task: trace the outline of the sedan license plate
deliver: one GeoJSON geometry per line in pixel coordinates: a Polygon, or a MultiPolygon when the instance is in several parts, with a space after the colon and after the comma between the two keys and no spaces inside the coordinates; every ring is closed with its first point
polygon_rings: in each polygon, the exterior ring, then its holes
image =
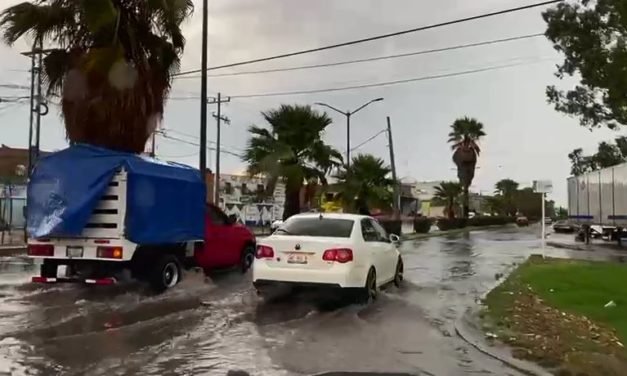
{"type": "Polygon", "coordinates": [[[296,253],[292,253],[288,255],[287,263],[294,264],[307,264],[307,255],[305,254],[296,253]]]}
{"type": "Polygon", "coordinates": [[[83,257],[83,247],[73,246],[68,246],[67,249],[67,257],[70,258],[79,258],[83,257]]]}

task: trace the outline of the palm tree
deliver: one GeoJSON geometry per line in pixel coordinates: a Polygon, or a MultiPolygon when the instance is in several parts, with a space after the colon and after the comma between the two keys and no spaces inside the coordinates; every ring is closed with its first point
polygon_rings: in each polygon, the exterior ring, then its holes
{"type": "Polygon", "coordinates": [[[61,96],[61,107],[68,139],[72,142],[95,144],[118,150],[138,153],[143,151],[148,137],[153,133],[162,117],[165,101],[171,87],[172,75],[178,71],[185,43],[180,26],[193,12],[193,0],[96,0],[88,1],[66,0],[36,0],[7,7],[0,15],[0,29],[5,42],[11,45],[25,35],[32,37],[36,48],[46,46],[42,75],[49,95],[61,96]]]}
{"type": "Polygon", "coordinates": [[[461,184],[457,182],[442,182],[439,186],[435,187],[436,193],[433,198],[444,203],[446,207],[445,209],[445,213],[449,219],[455,218],[455,208],[458,202],[460,196],[463,190],[461,184]]]}
{"type": "Polygon", "coordinates": [[[453,155],[453,160],[457,167],[457,174],[460,182],[463,188],[463,213],[465,218],[468,218],[469,208],[469,188],[474,178],[477,159],[480,153],[478,142],[485,134],[483,124],[473,118],[465,117],[455,121],[451,126],[452,130],[449,134],[449,138],[448,142],[452,143],[453,155]]]}
{"type": "Polygon", "coordinates": [[[389,209],[393,202],[393,195],[394,181],[389,177],[391,170],[383,160],[372,155],[364,154],[360,154],[353,158],[350,167],[342,170],[335,176],[338,181],[340,197],[345,207],[349,208],[363,214],[369,213],[369,208],[376,207],[380,209],[389,209]]]}
{"type": "Polygon", "coordinates": [[[516,205],[516,196],[518,191],[519,183],[511,179],[503,179],[496,183],[495,188],[496,189],[495,193],[497,193],[501,199],[502,203],[502,207],[506,215],[512,216],[516,215],[517,210],[516,205]]]}
{"type": "Polygon", "coordinates": [[[334,168],[338,167],[342,162],[341,154],[322,140],[324,131],[332,122],[326,113],[320,113],[313,110],[310,106],[288,105],[282,105],[277,109],[261,113],[264,118],[270,126],[270,129],[252,125],[249,130],[252,136],[249,140],[243,159],[248,165],[248,173],[252,175],[262,174],[268,177],[267,193],[271,194],[279,179],[285,182],[286,190],[286,199],[283,217],[285,219],[300,212],[300,193],[304,182],[317,182],[327,185],[326,175],[334,168]]]}

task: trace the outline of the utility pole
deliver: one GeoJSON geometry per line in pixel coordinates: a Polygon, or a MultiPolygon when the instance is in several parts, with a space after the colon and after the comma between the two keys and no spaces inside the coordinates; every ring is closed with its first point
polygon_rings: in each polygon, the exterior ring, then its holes
{"type": "Polygon", "coordinates": [[[203,182],[206,181],[207,153],[207,57],[208,11],[208,0],[203,0],[202,17],[202,35],[201,58],[201,75],[200,124],[200,139],[199,162],[199,168],[203,182]]]}
{"type": "Polygon", "coordinates": [[[395,162],[395,157],[393,145],[393,140],[391,126],[391,121],[389,115],[387,118],[387,129],[389,144],[390,158],[391,164],[392,176],[394,183],[393,187],[394,191],[394,204],[393,202],[394,215],[397,220],[400,216],[400,190],[399,183],[397,180],[397,176],[395,162]]]}
{"type": "Polygon", "coordinates": [[[156,129],[152,134],[151,147],[150,157],[154,158],[156,157],[156,129]]]}
{"type": "Polygon", "coordinates": [[[222,98],[221,93],[217,93],[217,98],[212,98],[207,104],[217,104],[217,114],[213,114],[213,116],[216,120],[217,129],[216,142],[216,164],[214,184],[214,204],[219,206],[220,164],[221,142],[221,122],[223,121],[227,124],[231,123],[228,118],[221,115],[221,104],[230,102],[231,98],[230,97],[222,98]]]}

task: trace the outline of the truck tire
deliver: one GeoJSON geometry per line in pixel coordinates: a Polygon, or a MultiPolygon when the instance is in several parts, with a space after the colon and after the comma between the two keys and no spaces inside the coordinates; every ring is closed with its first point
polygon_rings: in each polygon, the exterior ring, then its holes
{"type": "Polygon", "coordinates": [[[40,273],[41,277],[48,278],[56,278],[57,276],[57,264],[47,259],[43,259],[43,263],[40,267],[40,273]]]}
{"type": "Polygon", "coordinates": [[[176,257],[169,254],[165,254],[158,259],[152,271],[150,279],[150,285],[155,292],[160,293],[176,285],[181,280],[181,267],[176,257]]]}

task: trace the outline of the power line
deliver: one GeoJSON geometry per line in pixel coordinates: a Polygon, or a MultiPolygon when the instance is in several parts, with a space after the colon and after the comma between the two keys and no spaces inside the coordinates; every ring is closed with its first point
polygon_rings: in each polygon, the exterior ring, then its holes
{"type": "Polygon", "coordinates": [[[360,148],[366,144],[370,142],[380,135],[388,131],[385,129],[383,129],[366,140],[359,144],[350,150],[352,151],[356,150],[360,148]]]}
{"type": "MultiPolygon", "coordinates": [[[[169,128],[163,128],[163,130],[169,132],[177,134],[181,136],[191,138],[195,140],[199,140],[199,137],[194,135],[176,130],[169,128]]],[[[220,144],[229,148],[238,150],[242,150],[241,148],[230,145],[225,145],[224,143],[220,144]]],[[[208,140],[209,143],[216,144],[216,142],[211,140],[208,140]]]]}
{"type": "MultiPolygon", "coordinates": [[[[207,71],[239,66],[289,57],[327,50],[379,40],[417,32],[471,21],[530,9],[544,6],[561,2],[565,0],[552,0],[503,10],[444,22],[381,35],[320,47],[314,48],[288,53],[281,54],[268,57],[254,59],[246,61],[226,64],[219,66],[207,68],[207,71]]],[[[197,70],[186,71],[173,75],[180,76],[201,72],[203,69],[195,69],[197,70]]]]}
{"type": "MultiPolygon", "coordinates": [[[[544,32],[519,36],[486,41],[440,48],[435,49],[423,50],[414,52],[381,56],[359,59],[320,64],[304,65],[292,67],[270,69],[249,71],[234,72],[208,75],[208,77],[222,77],[248,75],[270,73],[301,70],[317,68],[330,67],[369,62],[429,54],[476,47],[521,40],[534,38],[544,36],[544,32]]],[[[187,76],[178,78],[182,79],[195,79],[201,76],[187,76]]]]}
{"type": "MultiPolygon", "coordinates": [[[[497,70],[519,66],[534,64],[544,61],[553,60],[553,58],[542,58],[533,61],[499,65],[487,67],[444,74],[432,75],[406,79],[380,82],[376,83],[330,88],[279,92],[247,94],[241,95],[233,95],[230,97],[234,99],[243,98],[252,98],[282,96],[311,94],[352,90],[359,89],[397,85],[401,84],[447,78],[467,75],[495,70],[497,70]]],[[[172,97],[171,100],[194,100],[199,99],[196,97],[172,97]]]]}
{"type": "MultiPolygon", "coordinates": [[[[199,147],[200,145],[199,143],[195,143],[187,140],[182,139],[168,135],[161,132],[156,133],[164,138],[195,146],[199,147]]],[[[221,153],[223,153],[235,156],[241,159],[241,155],[236,153],[225,150],[221,150],[221,153]]],[[[207,149],[214,151],[216,149],[211,147],[207,147],[207,149]]]]}

